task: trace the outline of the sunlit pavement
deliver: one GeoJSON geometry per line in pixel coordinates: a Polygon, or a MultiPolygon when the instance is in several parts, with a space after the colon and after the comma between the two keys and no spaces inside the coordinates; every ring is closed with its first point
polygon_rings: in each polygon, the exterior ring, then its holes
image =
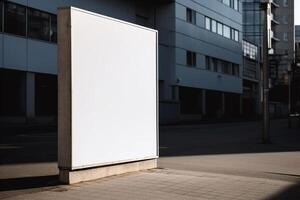
{"type": "Polygon", "coordinates": [[[184,170],[202,171],[238,175],[244,175],[264,177],[266,176],[284,174],[292,176],[300,176],[300,128],[287,129],[287,120],[276,120],[271,123],[271,144],[261,144],[261,129],[258,122],[221,124],[217,125],[186,126],[168,127],[161,127],[160,153],[161,155],[159,162],[160,167],[184,170]],[[172,137],[172,140],[168,139],[172,137]]]}
{"type": "Polygon", "coordinates": [[[56,158],[56,133],[41,133],[41,135],[30,135],[22,139],[17,136],[1,141],[1,155],[22,155],[21,162],[12,158],[4,158],[0,169],[1,187],[0,198],[15,199],[116,199],[242,199],[300,199],[300,128],[287,129],[287,121],[281,120],[272,121],[271,135],[272,143],[267,145],[260,144],[260,128],[256,122],[240,123],[179,126],[162,126],[160,132],[160,150],[159,169],[140,172],[111,177],[95,181],[68,186],[59,185],[57,181],[57,163],[52,160],[56,158]],[[40,148],[35,151],[32,146],[40,148]],[[45,156],[41,157],[44,151],[45,156]]]}

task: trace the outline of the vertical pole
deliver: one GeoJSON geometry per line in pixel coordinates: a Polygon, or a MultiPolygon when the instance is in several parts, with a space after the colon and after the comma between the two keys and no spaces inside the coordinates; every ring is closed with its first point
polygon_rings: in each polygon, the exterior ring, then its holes
{"type": "Polygon", "coordinates": [[[292,70],[293,68],[292,63],[289,67],[288,72],[288,82],[289,80],[288,86],[289,94],[287,95],[289,95],[288,99],[289,97],[288,102],[288,110],[289,114],[288,119],[288,125],[290,129],[292,127],[292,123],[291,119],[292,120],[290,116],[292,111],[292,70]]]}
{"type": "Polygon", "coordinates": [[[269,133],[270,120],[269,117],[269,79],[268,60],[268,3],[262,3],[264,15],[263,43],[263,122],[262,141],[265,145],[266,144],[270,142],[269,133]]]}

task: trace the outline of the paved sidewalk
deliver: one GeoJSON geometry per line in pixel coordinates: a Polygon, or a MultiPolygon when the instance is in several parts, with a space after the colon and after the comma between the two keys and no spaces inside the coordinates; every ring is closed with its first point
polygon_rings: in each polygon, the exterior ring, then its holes
{"type": "Polygon", "coordinates": [[[260,128],[258,122],[180,126],[161,127],[160,134],[160,148],[159,169],[127,174],[69,186],[59,185],[56,159],[57,155],[56,133],[20,133],[13,135],[2,136],[0,147],[0,199],[16,200],[39,200],[100,199],[126,199],[130,200],[141,199],[180,199],[184,200],[191,199],[205,199],[278,200],[300,200],[300,136],[299,128],[288,129],[286,120],[276,120],[271,123],[271,133],[272,143],[268,145],[260,144],[260,128]]]}
{"type": "Polygon", "coordinates": [[[225,200],[244,200],[259,199],[263,200],[282,199],[300,199],[299,188],[297,184],[297,180],[275,180],[237,176],[198,172],[185,171],[165,169],[152,170],[111,177],[95,181],[72,185],[73,186],[60,186],[48,188],[44,191],[7,198],[7,200],[75,200],[79,199],[90,200],[98,199],[105,200],[143,200],[141,199],[150,200],[150,199],[157,200],[191,200],[196,199],[200,200],[204,199],[225,200]]]}

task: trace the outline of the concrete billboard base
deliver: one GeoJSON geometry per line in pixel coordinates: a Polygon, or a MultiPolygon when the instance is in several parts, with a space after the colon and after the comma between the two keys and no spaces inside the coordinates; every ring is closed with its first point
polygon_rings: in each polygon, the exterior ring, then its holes
{"type": "Polygon", "coordinates": [[[104,166],[99,167],[80,170],[76,170],[72,171],[73,170],[60,169],[59,172],[59,176],[60,182],[67,184],[72,184],[99,179],[102,178],[126,173],[157,168],[157,159],[150,159],[152,160],[147,160],[134,162],[118,164],[114,165],[104,166]]]}

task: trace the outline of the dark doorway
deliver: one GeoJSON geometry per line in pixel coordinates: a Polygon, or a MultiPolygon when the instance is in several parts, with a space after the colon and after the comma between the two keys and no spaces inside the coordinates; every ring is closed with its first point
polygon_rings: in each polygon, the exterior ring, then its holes
{"type": "Polygon", "coordinates": [[[58,101],[58,97],[57,92],[58,92],[57,87],[57,76],[55,75],[41,74],[36,74],[35,77],[35,93],[36,91],[35,99],[35,103],[36,115],[39,116],[57,116],[58,101]]]}
{"type": "Polygon", "coordinates": [[[180,107],[181,114],[190,115],[202,114],[202,91],[199,89],[192,88],[186,87],[180,87],[179,89],[180,107]]]}
{"type": "Polygon", "coordinates": [[[16,71],[14,70],[0,69],[0,116],[21,116],[25,114],[25,99],[26,95],[25,84],[25,72],[16,71]]]}

